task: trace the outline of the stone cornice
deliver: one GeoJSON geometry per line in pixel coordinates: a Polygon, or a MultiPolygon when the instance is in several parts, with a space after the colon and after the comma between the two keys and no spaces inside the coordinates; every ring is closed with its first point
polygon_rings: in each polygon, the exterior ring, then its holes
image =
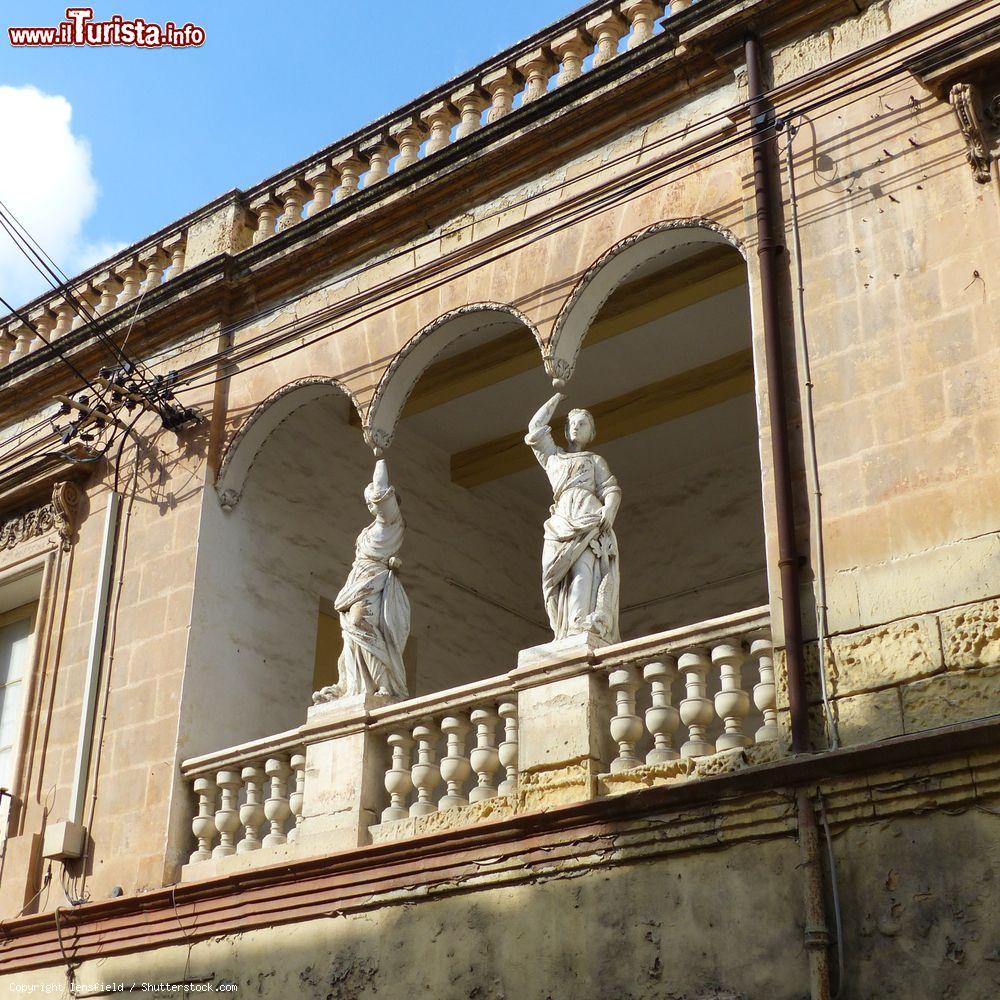
{"type": "MultiPolygon", "coordinates": [[[[320,265],[329,270],[348,259],[363,259],[426,230],[428,213],[444,219],[460,205],[510,186],[587,147],[666,103],[731,71],[725,56],[741,33],[755,27],[771,40],[868,5],[850,0],[813,0],[807,4],[783,0],[705,0],[671,19],[671,29],[455,143],[306,220],[235,256],[220,254],[154,290],[144,301],[144,314],[132,341],[141,340],[145,351],[227,311],[228,302],[269,300],[300,284],[304,268],[320,265]],[[503,145],[502,169],[468,172],[503,145]],[[605,99],[612,90],[618,99],[613,104],[605,99]]],[[[0,393],[14,383],[22,389],[19,401],[26,410],[51,386],[65,384],[66,372],[49,351],[39,351],[0,369],[0,393]]],[[[232,201],[243,203],[256,192],[273,187],[376,126],[378,122],[244,192],[234,191],[184,218],[190,221],[232,201]]],[[[438,89],[444,92],[533,44],[554,30],[550,27],[438,89]]],[[[82,327],[59,341],[65,351],[97,355],[96,337],[82,327]]],[[[132,314],[126,304],[103,321],[111,334],[132,314]]],[[[408,105],[384,117],[386,121],[399,115],[408,105]]],[[[883,40],[888,47],[897,41],[895,34],[883,40]]],[[[908,35],[920,29],[919,23],[902,33],[908,35]]],[[[425,102],[436,90],[412,103],[425,102]]],[[[564,22],[578,21],[580,11],[564,22]]]]}
{"type": "Polygon", "coordinates": [[[991,720],[957,725],[870,745],[790,758],[689,783],[653,788],[390,843],[254,869],[60,911],[59,924],[50,913],[0,923],[0,974],[174,945],[253,929],[431,898],[439,894],[494,886],[527,882],[609,864],[634,863],[679,851],[706,850],[741,841],[788,835],[795,831],[786,789],[820,786],[826,796],[826,811],[833,827],[942,808],[962,808],[997,793],[999,721],[991,720]]]}

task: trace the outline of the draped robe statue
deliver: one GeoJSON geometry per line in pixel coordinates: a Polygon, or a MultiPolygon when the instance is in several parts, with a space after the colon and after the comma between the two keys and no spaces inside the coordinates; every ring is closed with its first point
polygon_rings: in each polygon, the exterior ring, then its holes
{"type": "Polygon", "coordinates": [[[620,580],[618,543],[612,527],[621,501],[621,490],[604,459],[586,449],[596,432],[593,416],[586,410],[571,410],[566,421],[567,451],[555,445],[549,425],[564,395],[558,392],[533,416],[525,439],[550,480],[554,498],[549,519],[545,522],[542,564],[542,587],[546,610],[555,639],[589,632],[608,642],[619,641],[619,598],[620,580]]]}
{"type": "Polygon", "coordinates": [[[372,481],[365,489],[365,501],[375,520],[358,535],[352,569],[334,604],[340,616],[343,646],[338,662],[339,678],[338,684],[321,689],[313,695],[314,704],[373,693],[404,698],[408,696],[403,655],[410,628],[410,604],[397,574],[400,564],[397,555],[402,545],[404,525],[395,491],[389,483],[387,464],[380,458],[376,463],[372,481]]]}

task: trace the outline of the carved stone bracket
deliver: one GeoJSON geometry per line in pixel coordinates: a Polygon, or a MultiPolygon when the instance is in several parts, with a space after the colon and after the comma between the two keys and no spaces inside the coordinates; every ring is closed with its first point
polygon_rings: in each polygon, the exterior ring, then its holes
{"type": "Polygon", "coordinates": [[[82,497],[82,492],[79,486],[72,482],[65,481],[54,484],[51,502],[56,529],[61,539],[61,546],[64,551],[68,551],[71,546],[73,533],[75,529],[76,514],[82,497]]]}
{"type": "Polygon", "coordinates": [[[978,87],[969,83],[961,82],[953,84],[949,92],[949,101],[954,110],[967,147],[966,155],[977,183],[988,184],[991,178],[991,161],[996,158],[991,154],[991,146],[996,136],[1000,103],[1000,95],[994,96],[991,102],[987,103],[978,87]]]}

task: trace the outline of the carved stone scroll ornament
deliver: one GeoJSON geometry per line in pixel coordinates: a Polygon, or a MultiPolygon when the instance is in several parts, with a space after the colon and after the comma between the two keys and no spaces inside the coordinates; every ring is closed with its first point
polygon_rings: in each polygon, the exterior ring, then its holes
{"type": "Polygon", "coordinates": [[[68,551],[71,547],[77,512],[82,496],[79,486],[71,482],[59,482],[54,485],[51,502],[56,529],[61,539],[61,546],[64,551],[68,551]]]}
{"type": "Polygon", "coordinates": [[[996,128],[999,94],[988,108],[978,87],[969,83],[955,83],[949,93],[949,100],[954,110],[967,147],[966,155],[977,182],[984,184],[989,183],[991,176],[990,164],[992,160],[990,134],[996,128]]]}
{"type": "Polygon", "coordinates": [[[68,551],[71,545],[76,512],[81,496],[80,488],[69,481],[55,484],[50,502],[20,514],[0,524],[0,551],[8,550],[25,541],[43,536],[54,530],[59,534],[62,551],[68,551]]]}

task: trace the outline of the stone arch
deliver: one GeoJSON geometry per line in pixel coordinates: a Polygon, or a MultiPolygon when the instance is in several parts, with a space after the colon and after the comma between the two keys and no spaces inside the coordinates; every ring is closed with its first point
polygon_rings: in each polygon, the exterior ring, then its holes
{"type": "Polygon", "coordinates": [[[339,394],[346,397],[355,411],[360,413],[357,400],[351,391],[338,380],[331,377],[312,376],[296,380],[281,387],[259,403],[231,437],[225,448],[216,481],[215,487],[222,507],[230,511],[239,501],[255,459],[267,440],[277,427],[303,406],[326,396],[339,394]]]}
{"type": "Polygon", "coordinates": [[[727,244],[746,258],[742,243],[731,231],[706,218],[686,218],[658,223],[627,237],[609,249],[586,270],[564,303],[556,320],[545,354],[546,370],[552,378],[568,379],[572,376],[582,345],[591,326],[604,304],[632,273],[651,260],[685,245],[727,244]]]}
{"type": "Polygon", "coordinates": [[[443,314],[424,327],[397,353],[380,379],[368,409],[366,423],[366,438],[371,447],[386,448],[391,444],[397,423],[412,390],[423,373],[441,352],[461,337],[486,325],[509,323],[512,319],[530,333],[539,349],[539,362],[543,361],[542,342],[537,329],[525,315],[509,305],[486,301],[467,305],[443,314]]]}

